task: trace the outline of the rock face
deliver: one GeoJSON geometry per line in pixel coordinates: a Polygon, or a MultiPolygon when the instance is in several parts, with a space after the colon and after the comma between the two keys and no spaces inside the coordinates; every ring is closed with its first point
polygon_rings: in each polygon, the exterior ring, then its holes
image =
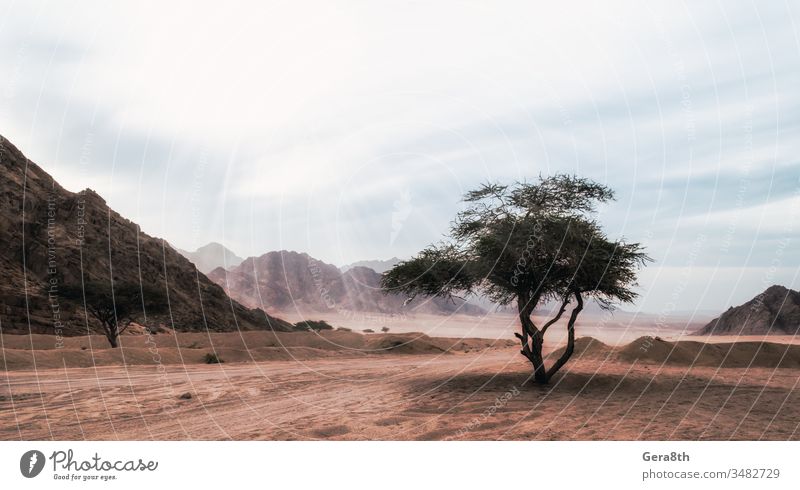
{"type": "Polygon", "coordinates": [[[743,305],[730,308],[719,317],[698,331],[697,335],[758,335],[771,334],[782,335],[787,334],[794,335],[800,332],[800,292],[791,290],[779,285],[774,285],[743,305]]]}
{"type": "Polygon", "coordinates": [[[227,269],[238,266],[243,260],[233,252],[217,242],[212,242],[199,248],[193,252],[177,249],[181,254],[194,264],[200,272],[206,274],[219,267],[227,269]]]}
{"type": "Polygon", "coordinates": [[[90,315],[86,315],[82,301],[67,299],[61,290],[81,286],[83,281],[111,285],[144,283],[162,291],[169,301],[169,310],[158,315],[147,314],[147,325],[162,325],[182,331],[217,331],[267,329],[286,331],[291,328],[287,322],[266,315],[263,311],[249,309],[230,299],[222,289],[197,270],[194,265],[163,241],[143,233],[137,225],[110,209],[99,195],[90,189],[75,194],[66,190],[36,164],[30,161],[6,139],[0,136],[0,273],[4,279],[0,283],[0,326],[3,333],[54,333],[68,336],[100,331],[100,324],[90,315]]]}
{"type": "Polygon", "coordinates": [[[381,275],[367,267],[355,266],[342,273],[336,266],[319,261],[306,254],[289,251],[278,251],[246,259],[237,267],[228,270],[217,268],[209,274],[209,278],[224,288],[235,299],[243,304],[253,307],[268,305],[276,311],[333,313],[347,314],[351,312],[362,312],[394,315],[408,313],[450,314],[454,313],[475,314],[485,313],[483,309],[458,299],[430,298],[417,298],[409,302],[407,296],[398,294],[384,294],[380,288],[381,275]]]}

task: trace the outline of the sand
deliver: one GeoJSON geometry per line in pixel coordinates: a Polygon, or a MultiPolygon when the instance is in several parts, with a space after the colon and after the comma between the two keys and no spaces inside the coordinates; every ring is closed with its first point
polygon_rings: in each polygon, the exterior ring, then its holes
{"type": "MultiPolygon", "coordinates": [[[[159,352],[174,350],[189,361],[178,363],[113,365],[119,361],[110,349],[79,349],[90,337],[67,339],[67,349],[105,359],[110,364],[93,367],[65,367],[66,357],[48,359],[55,351],[52,337],[3,336],[6,362],[32,343],[37,347],[37,370],[28,369],[17,359],[17,369],[0,373],[0,439],[122,439],[126,440],[173,439],[252,440],[256,439],[431,440],[453,439],[646,440],[745,439],[800,440],[799,346],[786,344],[670,342],[644,337],[616,347],[590,338],[579,338],[575,356],[548,387],[529,384],[530,367],[514,347],[481,339],[439,339],[415,334],[411,343],[405,335],[360,335],[337,332],[326,335],[249,333],[243,334],[182,334],[156,340],[159,352]],[[229,362],[209,365],[193,359],[194,351],[204,354],[212,343],[229,362]],[[292,358],[259,359],[262,349],[280,349],[269,342],[284,342],[292,358]],[[232,354],[246,344],[256,361],[242,362],[232,354]]],[[[146,338],[124,338],[125,350],[144,349],[146,338]]]]}
{"type": "Polygon", "coordinates": [[[391,334],[362,334],[344,331],[300,332],[295,333],[250,331],[230,333],[169,333],[154,335],[123,335],[120,339],[120,348],[112,349],[104,337],[96,335],[64,338],[62,347],[51,335],[3,335],[0,339],[0,369],[8,371],[23,370],[39,370],[97,366],[178,365],[206,364],[206,355],[214,355],[226,363],[290,360],[311,360],[332,357],[358,357],[377,355],[463,353],[478,350],[510,347],[517,344],[507,339],[445,338],[433,338],[421,333],[391,334]]]}

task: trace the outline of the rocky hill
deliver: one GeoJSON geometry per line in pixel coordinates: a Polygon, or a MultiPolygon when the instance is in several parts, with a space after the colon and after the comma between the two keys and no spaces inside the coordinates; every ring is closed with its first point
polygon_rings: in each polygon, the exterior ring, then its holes
{"type": "Polygon", "coordinates": [[[352,263],[341,267],[340,271],[345,272],[356,267],[367,267],[381,274],[389,270],[402,260],[394,256],[393,258],[385,260],[364,260],[352,263]]]}
{"type": "Polygon", "coordinates": [[[197,270],[193,264],[161,240],[143,233],[137,225],[112,210],[98,194],[89,189],[76,193],[66,190],[41,168],[29,160],[7,140],[0,136],[0,273],[0,326],[3,333],[53,333],[67,336],[99,331],[99,323],[85,313],[83,301],[68,298],[62,291],[87,283],[113,285],[144,283],[163,292],[169,303],[169,310],[158,315],[148,314],[147,324],[161,325],[183,331],[217,331],[265,329],[290,330],[290,325],[259,310],[249,309],[230,299],[222,289],[197,270]]]}
{"type": "Polygon", "coordinates": [[[209,274],[209,278],[224,288],[235,299],[243,304],[253,307],[268,305],[276,311],[307,312],[365,312],[387,314],[418,313],[449,314],[455,313],[474,314],[484,314],[484,309],[457,299],[431,298],[419,298],[409,301],[407,296],[396,294],[384,294],[380,288],[381,275],[369,268],[358,266],[341,273],[336,266],[322,262],[306,254],[289,251],[277,251],[246,259],[237,267],[228,270],[217,268],[209,274]]]}
{"type": "Polygon", "coordinates": [[[788,289],[782,286],[774,285],[743,305],[732,307],[697,332],[698,335],[762,335],[766,334],[795,335],[800,332],[800,292],[788,289]]]}
{"type": "Polygon", "coordinates": [[[244,260],[220,243],[212,242],[199,248],[193,252],[177,249],[175,249],[179,252],[196,266],[198,270],[206,274],[219,267],[226,268],[226,269],[238,266],[244,260]]]}

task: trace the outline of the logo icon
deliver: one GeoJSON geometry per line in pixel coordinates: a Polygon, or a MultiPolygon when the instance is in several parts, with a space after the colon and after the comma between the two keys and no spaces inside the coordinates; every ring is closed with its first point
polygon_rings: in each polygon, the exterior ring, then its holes
{"type": "Polygon", "coordinates": [[[23,454],[20,460],[20,470],[23,476],[27,478],[34,478],[41,472],[45,464],[45,457],[43,453],[37,450],[30,450],[23,454]]]}

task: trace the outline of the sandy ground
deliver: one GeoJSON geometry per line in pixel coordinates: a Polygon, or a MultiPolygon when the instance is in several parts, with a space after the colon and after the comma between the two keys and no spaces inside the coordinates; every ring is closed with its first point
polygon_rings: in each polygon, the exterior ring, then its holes
{"type": "MultiPolygon", "coordinates": [[[[351,328],[357,332],[367,329],[379,331],[381,327],[389,328],[392,333],[421,332],[432,337],[504,339],[515,340],[514,333],[519,330],[519,319],[515,314],[504,312],[475,316],[458,314],[450,315],[435,315],[417,314],[410,316],[388,316],[377,314],[354,313],[349,315],[342,314],[302,315],[297,312],[276,312],[279,317],[292,322],[308,319],[324,319],[333,325],[351,328]]],[[[698,330],[707,324],[710,318],[677,316],[663,318],[656,315],[617,310],[612,312],[589,311],[581,315],[576,324],[576,330],[583,336],[590,336],[612,345],[624,344],[646,335],[676,338],[698,330]]],[[[551,346],[564,342],[568,313],[548,331],[546,340],[551,346]]],[[[551,317],[535,316],[534,320],[540,325],[551,317]]]]}
{"type": "MultiPolygon", "coordinates": [[[[52,366],[34,371],[24,369],[0,373],[0,439],[212,439],[216,440],[287,439],[424,439],[543,439],[554,440],[653,439],[694,439],[800,440],[800,346],[751,342],[704,344],[697,342],[670,343],[650,338],[615,348],[587,339],[580,340],[575,358],[547,388],[527,383],[530,368],[515,347],[474,343],[460,349],[429,348],[441,341],[422,338],[420,350],[339,352],[296,359],[207,365],[195,363],[77,368],[52,366]]],[[[4,336],[6,349],[15,342],[50,345],[53,339],[4,336]]],[[[196,345],[199,341],[190,337],[180,336],[177,344],[196,345]]],[[[237,334],[225,334],[233,346],[237,334]]],[[[88,338],[68,339],[78,345],[88,338]]]]}

